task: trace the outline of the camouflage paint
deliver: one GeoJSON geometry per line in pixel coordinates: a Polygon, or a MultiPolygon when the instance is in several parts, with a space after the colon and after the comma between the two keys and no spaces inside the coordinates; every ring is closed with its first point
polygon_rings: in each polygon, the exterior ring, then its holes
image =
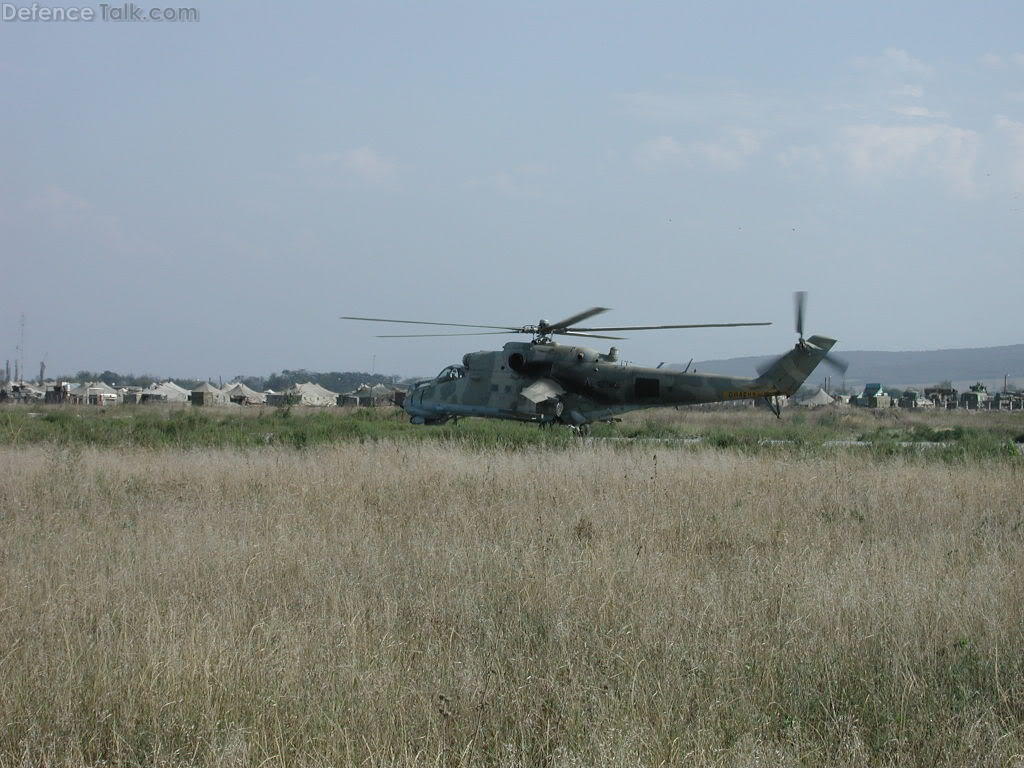
{"type": "Polygon", "coordinates": [[[404,407],[415,423],[442,423],[455,416],[476,416],[546,423],[555,422],[578,425],[603,420],[628,411],[646,408],[748,399],[795,393],[836,341],[814,335],[793,348],[756,379],[671,371],[619,364],[614,354],[603,354],[591,349],[548,342],[508,342],[501,351],[482,351],[465,355],[462,366],[448,366],[438,378],[418,383],[408,394],[404,407]]]}

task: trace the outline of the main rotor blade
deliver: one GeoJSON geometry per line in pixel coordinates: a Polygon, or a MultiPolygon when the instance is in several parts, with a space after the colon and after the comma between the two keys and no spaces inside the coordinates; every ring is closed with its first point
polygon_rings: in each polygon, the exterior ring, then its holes
{"type": "Polygon", "coordinates": [[[608,311],[608,308],[600,307],[593,307],[589,309],[578,313],[556,323],[549,324],[548,328],[552,330],[561,329],[565,329],[592,316],[608,311]]]}
{"type": "Polygon", "coordinates": [[[804,330],[804,324],[805,308],[807,295],[807,291],[797,291],[794,293],[795,315],[795,326],[798,334],[802,339],[804,330]]]}
{"type": "Polygon", "coordinates": [[[477,328],[500,329],[506,331],[518,332],[522,329],[518,327],[502,326],[435,322],[392,319],[349,316],[343,316],[339,319],[381,322],[411,324],[419,324],[454,327],[477,328]]]}
{"type": "Polygon", "coordinates": [[[755,322],[751,323],[727,323],[693,324],[656,325],[648,326],[636,326],[579,328],[575,327],[566,329],[575,332],[631,331],[636,330],[669,329],[706,328],[729,327],[764,326],[771,325],[771,322],[755,322]]]}
{"type": "Polygon", "coordinates": [[[761,377],[786,355],[779,355],[769,359],[756,366],[756,371],[761,377]]]}
{"type": "Polygon", "coordinates": [[[626,337],[603,335],[588,333],[584,333],[573,331],[552,331],[553,334],[568,336],[584,337],[606,339],[622,340],[626,337]]]}
{"type": "Polygon", "coordinates": [[[822,362],[823,362],[844,374],[849,367],[848,361],[838,356],[828,353],[823,357],[822,362]]]}
{"type": "Polygon", "coordinates": [[[520,332],[517,330],[511,331],[487,331],[463,333],[464,332],[428,334],[397,334],[377,335],[376,338],[400,338],[423,337],[469,336],[488,335],[505,335],[509,333],[515,333],[520,332]]]}

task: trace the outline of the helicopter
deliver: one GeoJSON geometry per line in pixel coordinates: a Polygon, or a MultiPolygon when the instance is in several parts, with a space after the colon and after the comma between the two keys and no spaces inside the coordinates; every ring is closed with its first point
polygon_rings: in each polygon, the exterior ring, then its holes
{"type": "Polygon", "coordinates": [[[583,322],[609,309],[595,306],[553,323],[542,319],[535,325],[503,326],[344,316],[344,320],[482,329],[487,330],[416,334],[383,334],[377,338],[421,338],[425,337],[524,334],[532,337],[529,342],[508,341],[500,351],[479,351],[466,354],[460,364],[446,366],[436,377],[415,382],[401,403],[414,425],[438,425],[469,416],[538,423],[542,426],[567,425],[585,436],[594,422],[614,422],[620,414],[639,409],[764,398],[776,416],[781,416],[776,395],[792,395],[822,361],[845,372],[847,363],[829,353],[837,340],[819,335],[803,338],[806,291],[794,293],[797,341],[793,349],[761,366],[755,379],[693,372],[635,366],[621,362],[618,349],[612,346],[606,354],[584,346],[556,343],[555,337],[622,340],[622,336],[606,335],[611,332],[650,330],[767,326],[769,322],[678,324],[643,326],[581,326],[583,322]]]}

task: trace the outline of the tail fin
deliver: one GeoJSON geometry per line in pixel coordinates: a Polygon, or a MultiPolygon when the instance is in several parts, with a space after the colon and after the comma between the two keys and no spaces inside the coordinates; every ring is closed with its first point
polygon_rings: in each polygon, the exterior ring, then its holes
{"type": "Polygon", "coordinates": [[[836,342],[836,340],[820,336],[812,336],[778,359],[758,377],[757,381],[773,387],[786,395],[791,395],[796,392],[817,366],[836,342]]]}

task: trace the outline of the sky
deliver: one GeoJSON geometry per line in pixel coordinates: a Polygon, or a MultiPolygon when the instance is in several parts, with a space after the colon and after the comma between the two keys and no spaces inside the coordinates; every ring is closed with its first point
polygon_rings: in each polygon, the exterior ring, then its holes
{"type": "Polygon", "coordinates": [[[300,368],[423,375],[506,340],[499,336],[408,339],[373,338],[416,328],[341,321],[341,314],[506,326],[555,320],[596,304],[614,309],[597,320],[606,325],[772,321],[768,328],[635,332],[618,344],[625,359],[642,364],[782,352],[793,342],[792,291],[809,291],[807,331],[839,338],[836,350],[949,348],[1024,343],[1020,310],[1024,281],[1024,7],[1021,3],[619,2],[283,2],[195,0],[197,23],[102,21],[99,3],[92,22],[9,21],[6,4],[0,44],[0,359],[17,359],[22,314],[26,369],[68,373],[83,369],[213,378],[300,368]]]}

